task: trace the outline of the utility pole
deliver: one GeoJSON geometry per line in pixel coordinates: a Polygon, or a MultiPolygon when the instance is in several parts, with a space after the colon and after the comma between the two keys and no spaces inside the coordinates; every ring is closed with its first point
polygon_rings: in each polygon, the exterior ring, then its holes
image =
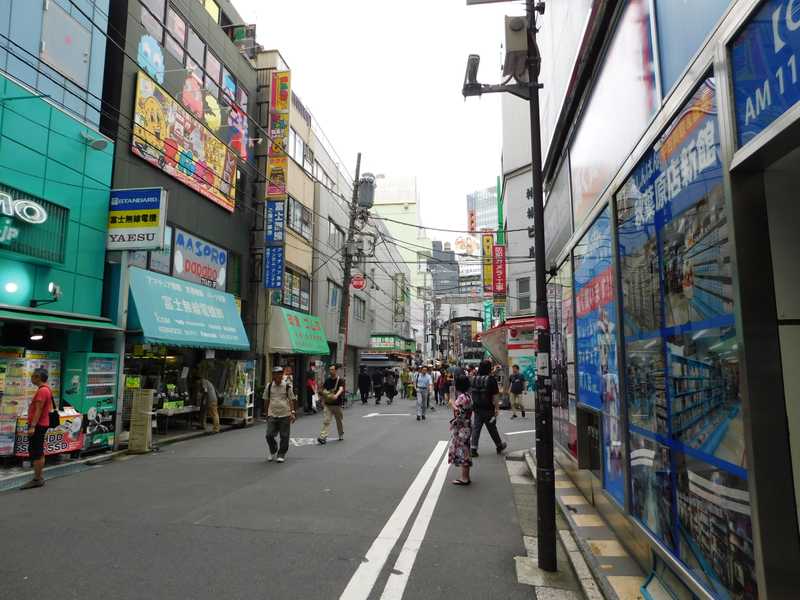
{"type": "Polygon", "coordinates": [[[537,354],[537,388],[535,398],[535,424],[537,483],[537,506],[538,564],[541,569],[548,571],[557,571],[553,430],[551,365],[550,360],[550,328],[546,287],[543,186],[540,122],[539,93],[540,84],[538,79],[541,65],[541,58],[536,39],[537,30],[536,15],[544,13],[544,4],[535,0],[526,0],[528,27],[527,65],[530,94],[529,107],[530,119],[532,188],[533,193],[536,308],[537,354]]]}
{"type": "Polygon", "coordinates": [[[349,222],[344,250],[344,263],[342,289],[342,299],[340,308],[339,329],[337,348],[337,363],[342,366],[345,378],[346,374],[345,355],[349,322],[350,292],[350,285],[355,237],[355,227],[358,209],[358,197],[360,181],[361,152],[357,156],[357,160],[349,218],[349,222]]]}

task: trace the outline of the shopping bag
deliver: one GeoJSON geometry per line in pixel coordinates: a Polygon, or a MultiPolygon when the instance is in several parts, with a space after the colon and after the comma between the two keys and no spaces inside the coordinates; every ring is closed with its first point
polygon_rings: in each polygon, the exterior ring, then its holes
{"type": "Polygon", "coordinates": [[[314,393],[312,396],[312,407],[315,412],[318,412],[320,408],[320,402],[318,394],[314,393]]]}

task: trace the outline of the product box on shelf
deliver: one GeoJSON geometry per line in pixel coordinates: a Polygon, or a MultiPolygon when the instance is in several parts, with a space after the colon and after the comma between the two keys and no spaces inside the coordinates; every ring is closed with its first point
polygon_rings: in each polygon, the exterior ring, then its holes
{"type": "MultiPolygon", "coordinates": [[[[82,451],[84,444],[83,415],[71,408],[59,411],[60,423],[58,427],[48,429],[45,435],[45,455],[51,455],[69,452],[82,451]]],[[[19,457],[25,457],[29,456],[28,445],[28,424],[26,418],[19,418],[16,422],[16,436],[15,455],[19,457]]]]}

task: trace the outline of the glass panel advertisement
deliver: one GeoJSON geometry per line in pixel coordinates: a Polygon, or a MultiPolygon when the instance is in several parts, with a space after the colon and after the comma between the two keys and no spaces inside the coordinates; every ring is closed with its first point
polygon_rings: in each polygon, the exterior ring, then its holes
{"type": "Polygon", "coordinates": [[[725,213],[714,78],[708,78],[637,166],[617,197],[620,269],[622,282],[626,371],[625,398],[629,413],[632,513],[673,551],[716,596],[736,598],[757,598],[739,385],[738,346],[733,312],[732,271],[728,221],[725,213]]]}
{"type": "Polygon", "coordinates": [[[577,440],[575,384],[574,371],[575,367],[574,318],[572,303],[571,261],[566,261],[548,285],[548,295],[551,332],[551,349],[554,439],[577,460],[577,440]]]}
{"type": "Polygon", "coordinates": [[[606,207],[586,233],[574,251],[575,270],[574,277],[575,292],[578,383],[578,400],[583,404],[602,412],[602,447],[604,468],[603,473],[604,487],[620,504],[624,504],[623,443],[620,422],[620,408],[616,338],[617,332],[616,297],[611,249],[612,244],[611,235],[610,208],[606,207]]]}
{"type": "Polygon", "coordinates": [[[135,105],[135,118],[131,148],[133,153],[155,166],[228,211],[233,213],[235,205],[236,156],[198,120],[189,113],[142,71],[138,75],[135,105]]]}

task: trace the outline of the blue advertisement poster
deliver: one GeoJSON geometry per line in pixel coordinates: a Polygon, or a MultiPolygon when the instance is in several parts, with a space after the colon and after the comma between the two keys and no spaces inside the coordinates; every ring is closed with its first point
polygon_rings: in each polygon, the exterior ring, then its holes
{"type": "Polygon", "coordinates": [[[800,22],[797,15],[797,3],[785,0],[767,0],[733,42],[730,48],[735,111],[738,145],[742,146],[759,133],[800,100],[800,82],[798,78],[798,54],[800,50],[800,22]]]}
{"type": "Polygon", "coordinates": [[[283,242],[285,238],[285,204],[284,200],[276,201],[267,200],[266,205],[266,215],[265,238],[265,242],[283,242]]]}
{"type": "Polygon", "coordinates": [[[264,287],[267,289],[272,289],[283,290],[284,261],[284,248],[281,246],[270,246],[264,248],[264,287]]]}
{"type": "Polygon", "coordinates": [[[634,170],[617,197],[617,227],[625,357],[624,398],[627,406],[630,447],[631,513],[682,560],[716,598],[757,598],[739,383],[738,345],[733,312],[733,279],[728,218],[725,209],[714,78],[705,80],[634,170]]]}
{"type": "Polygon", "coordinates": [[[604,487],[620,504],[624,504],[624,447],[620,421],[620,400],[616,336],[617,330],[615,279],[613,270],[610,208],[606,207],[574,249],[575,318],[578,384],[578,402],[602,411],[602,424],[603,438],[602,449],[604,466],[603,473],[604,487]]]}

